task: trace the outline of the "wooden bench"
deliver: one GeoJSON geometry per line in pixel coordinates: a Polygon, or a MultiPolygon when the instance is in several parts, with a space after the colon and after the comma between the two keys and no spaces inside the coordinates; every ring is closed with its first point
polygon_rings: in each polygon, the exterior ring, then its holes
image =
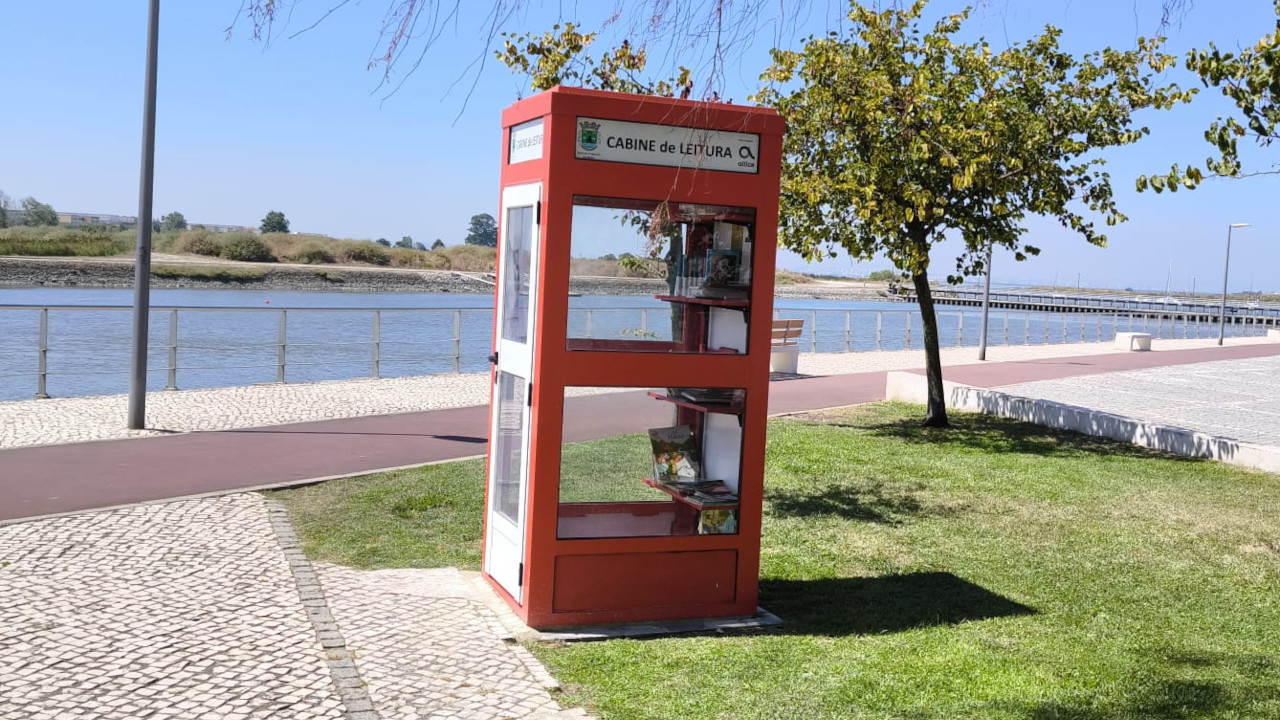
{"type": "Polygon", "coordinates": [[[1151,351],[1152,335],[1148,333],[1138,332],[1119,332],[1115,333],[1114,348],[1132,351],[1151,351]]]}
{"type": "Polygon", "coordinates": [[[772,324],[770,367],[771,372],[797,374],[799,346],[798,342],[802,332],[804,323],[804,319],[775,319],[772,324]]]}

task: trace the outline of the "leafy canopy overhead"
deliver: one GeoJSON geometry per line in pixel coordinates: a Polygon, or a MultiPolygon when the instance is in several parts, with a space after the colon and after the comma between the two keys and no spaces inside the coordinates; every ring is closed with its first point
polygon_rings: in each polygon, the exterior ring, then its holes
{"type": "MultiPolygon", "coordinates": [[[[1211,42],[1206,50],[1192,50],[1187,55],[1186,68],[1197,74],[1205,87],[1216,87],[1236,105],[1240,117],[1217,118],[1204,133],[1204,137],[1218,152],[1218,158],[1210,157],[1205,160],[1205,169],[1213,176],[1236,177],[1280,173],[1280,161],[1263,170],[1245,172],[1239,157],[1238,139],[1249,138],[1265,149],[1280,138],[1280,0],[1275,0],[1276,24],[1274,30],[1266,34],[1252,47],[1241,50],[1238,54],[1222,52],[1211,42]]],[[[1203,171],[1193,165],[1181,170],[1176,163],[1166,175],[1138,178],[1136,185],[1139,192],[1150,188],[1158,193],[1165,189],[1176,192],[1179,185],[1193,189],[1205,178],[1203,171]]]]}
{"type": "Polygon", "coordinates": [[[1160,53],[1161,39],[1139,39],[1131,51],[1106,49],[1076,58],[1058,48],[1059,30],[1050,26],[1029,41],[995,53],[985,41],[964,44],[954,39],[969,11],[947,16],[926,32],[919,27],[924,1],[916,1],[909,9],[875,12],[852,3],[847,33],[808,38],[800,51],[775,50],[757,101],[777,108],[787,119],[780,233],[783,242],[812,260],[840,249],[863,261],[883,251],[898,268],[914,275],[927,270],[929,249],[949,230],[961,233],[967,248],[956,264],[960,275],[982,272],[982,257],[989,245],[1011,248],[1019,260],[1039,251],[1021,240],[1027,214],[1050,215],[1094,245],[1105,246],[1106,238],[1084,214],[1091,210],[1109,226],[1127,219],[1114,204],[1110,180],[1096,151],[1136,142],[1148,131],[1133,124],[1133,112],[1146,108],[1167,108],[1191,96],[1174,85],[1156,88],[1150,76],[1170,66],[1174,58],[1160,53]]]}

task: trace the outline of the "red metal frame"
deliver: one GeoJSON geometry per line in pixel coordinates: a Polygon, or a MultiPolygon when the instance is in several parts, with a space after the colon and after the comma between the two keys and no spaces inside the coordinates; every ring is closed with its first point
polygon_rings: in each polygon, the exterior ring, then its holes
{"type": "MultiPolygon", "coordinates": [[[[783,122],[773,110],[559,87],[513,104],[502,113],[503,133],[501,187],[540,181],[542,194],[529,456],[530,476],[526,497],[523,602],[516,601],[490,578],[490,582],[529,626],[538,627],[755,614],[757,599],[773,284],[783,122]],[[691,354],[632,352],[615,344],[604,363],[585,340],[566,348],[571,223],[574,195],[755,208],[754,249],[747,352],[743,354],[691,354]],[[578,539],[557,539],[564,386],[726,386],[745,387],[738,534],[578,539]],[[578,116],[759,134],[759,168],[753,174],[581,160],[575,159],[576,120],[578,116]],[[511,165],[508,161],[510,127],[543,118],[543,157],[511,165]]],[[[565,505],[565,513],[590,513],[590,508],[565,505]]]]}

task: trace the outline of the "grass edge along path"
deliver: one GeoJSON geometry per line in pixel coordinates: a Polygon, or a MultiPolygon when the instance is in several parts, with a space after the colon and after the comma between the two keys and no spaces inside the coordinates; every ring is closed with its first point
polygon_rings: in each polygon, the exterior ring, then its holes
{"type": "MultiPolygon", "coordinates": [[[[1135,447],[985,416],[956,413],[950,431],[921,430],[915,406],[878,404],[770,422],[760,603],[786,621],[782,628],[764,632],[533,647],[565,689],[561,699],[611,720],[650,718],[986,718],[1111,720],[1125,718],[1280,718],[1280,477],[1211,462],[1166,456],[1135,447]]],[[[365,567],[478,566],[483,462],[469,461],[272,493],[287,506],[311,558],[365,567]]]]}

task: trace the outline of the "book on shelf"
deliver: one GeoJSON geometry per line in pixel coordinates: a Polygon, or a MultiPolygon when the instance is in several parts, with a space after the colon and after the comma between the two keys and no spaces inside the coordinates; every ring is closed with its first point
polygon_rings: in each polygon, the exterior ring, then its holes
{"type": "Polygon", "coordinates": [[[654,480],[691,483],[699,479],[701,471],[697,440],[688,424],[671,427],[649,429],[653,460],[654,480]]]}
{"type": "Polygon", "coordinates": [[[678,398],[705,405],[739,405],[743,403],[745,392],[740,388],[680,388],[676,394],[678,398]]]}
{"type": "Polygon", "coordinates": [[[703,478],[693,478],[689,479],[681,478],[667,478],[655,480],[656,484],[667,489],[683,498],[686,498],[704,506],[711,506],[716,505],[729,506],[738,504],[738,497],[723,481],[703,478]]]}
{"type": "Polygon", "coordinates": [[[727,285],[721,286],[705,284],[698,288],[694,297],[705,299],[736,300],[745,300],[749,299],[749,288],[741,285],[727,285]]]}
{"type": "Polygon", "coordinates": [[[737,532],[737,511],[730,509],[709,509],[701,511],[697,531],[699,535],[720,534],[733,534],[737,532]]]}

